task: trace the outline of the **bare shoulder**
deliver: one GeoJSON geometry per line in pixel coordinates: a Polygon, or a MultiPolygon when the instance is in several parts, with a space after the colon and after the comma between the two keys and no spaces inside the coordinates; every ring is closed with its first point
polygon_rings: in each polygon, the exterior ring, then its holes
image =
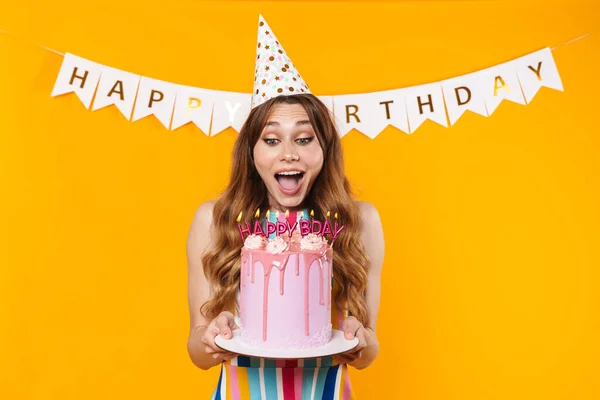
{"type": "Polygon", "coordinates": [[[203,219],[209,218],[209,220],[212,219],[212,215],[214,207],[216,200],[208,200],[201,204],[200,205],[196,210],[194,218],[203,219]]]}
{"type": "Polygon", "coordinates": [[[210,230],[212,225],[213,211],[215,200],[210,200],[203,203],[196,209],[190,228],[188,236],[188,253],[194,253],[195,257],[199,255],[207,247],[210,230]]]}
{"type": "Polygon", "coordinates": [[[364,220],[366,219],[379,218],[379,215],[377,210],[375,206],[369,202],[363,201],[358,201],[354,202],[356,203],[359,209],[361,216],[364,220]]]}
{"type": "Polygon", "coordinates": [[[356,202],[360,212],[362,225],[361,230],[361,238],[365,249],[375,268],[381,268],[381,262],[383,261],[384,245],[384,240],[382,224],[377,208],[371,203],[363,201],[358,201],[356,202]]]}

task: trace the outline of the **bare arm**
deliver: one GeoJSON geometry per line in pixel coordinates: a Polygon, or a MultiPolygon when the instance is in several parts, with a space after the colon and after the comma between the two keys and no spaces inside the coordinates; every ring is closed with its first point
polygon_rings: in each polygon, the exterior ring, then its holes
{"type": "Polygon", "coordinates": [[[366,295],[366,300],[369,316],[369,325],[360,330],[361,324],[353,317],[348,317],[344,322],[344,326],[343,330],[346,332],[356,332],[346,336],[350,338],[356,335],[362,343],[359,346],[358,357],[351,357],[344,359],[344,354],[341,359],[359,370],[371,365],[379,353],[379,343],[376,334],[376,326],[380,302],[381,274],[383,265],[384,251],[384,241],[382,225],[377,209],[369,203],[360,201],[359,206],[361,213],[363,228],[361,234],[361,238],[365,251],[370,259],[370,263],[368,273],[366,295]]]}
{"type": "Polygon", "coordinates": [[[218,325],[222,326],[227,324],[227,318],[222,317],[219,323],[207,320],[200,312],[200,308],[210,297],[210,286],[204,274],[201,259],[202,254],[209,245],[212,220],[213,201],[208,201],[199,206],[195,214],[189,231],[186,248],[188,267],[188,301],[190,316],[190,330],[187,343],[187,348],[191,361],[198,367],[205,370],[221,363],[222,360],[214,357],[216,348],[214,344],[214,336],[219,333],[218,325]]]}

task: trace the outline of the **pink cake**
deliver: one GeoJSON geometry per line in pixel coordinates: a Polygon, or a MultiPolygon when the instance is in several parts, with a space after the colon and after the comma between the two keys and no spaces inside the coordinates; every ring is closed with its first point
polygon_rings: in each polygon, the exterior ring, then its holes
{"type": "Polygon", "coordinates": [[[305,348],[322,346],[330,342],[332,333],[331,307],[332,249],[322,237],[310,234],[300,239],[296,231],[289,242],[279,237],[267,241],[263,236],[253,235],[248,237],[241,251],[240,291],[239,304],[241,339],[251,345],[267,348],[305,348]]]}

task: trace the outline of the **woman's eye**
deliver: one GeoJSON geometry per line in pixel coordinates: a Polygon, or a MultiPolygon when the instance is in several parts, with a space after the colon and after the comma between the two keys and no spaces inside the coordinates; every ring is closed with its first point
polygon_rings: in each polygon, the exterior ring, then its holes
{"type": "Polygon", "coordinates": [[[275,146],[273,145],[277,144],[278,139],[268,138],[266,139],[264,139],[264,141],[267,145],[271,146],[275,146]]]}
{"type": "Polygon", "coordinates": [[[298,142],[301,144],[307,144],[311,142],[314,138],[315,137],[310,137],[308,138],[302,138],[298,139],[298,142]]]}

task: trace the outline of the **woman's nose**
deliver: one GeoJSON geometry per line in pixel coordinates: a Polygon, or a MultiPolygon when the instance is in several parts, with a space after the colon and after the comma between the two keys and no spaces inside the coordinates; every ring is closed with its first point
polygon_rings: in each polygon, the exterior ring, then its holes
{"type": "Polygon", "coordinates": [[[282,147],[281,145],[281,151],[282,149],[280,156],[281,160],[289,160],[295,158],[295,154],[296,154],[295,150],[292,144],[285,142],[284,143],[282,147]]]}

